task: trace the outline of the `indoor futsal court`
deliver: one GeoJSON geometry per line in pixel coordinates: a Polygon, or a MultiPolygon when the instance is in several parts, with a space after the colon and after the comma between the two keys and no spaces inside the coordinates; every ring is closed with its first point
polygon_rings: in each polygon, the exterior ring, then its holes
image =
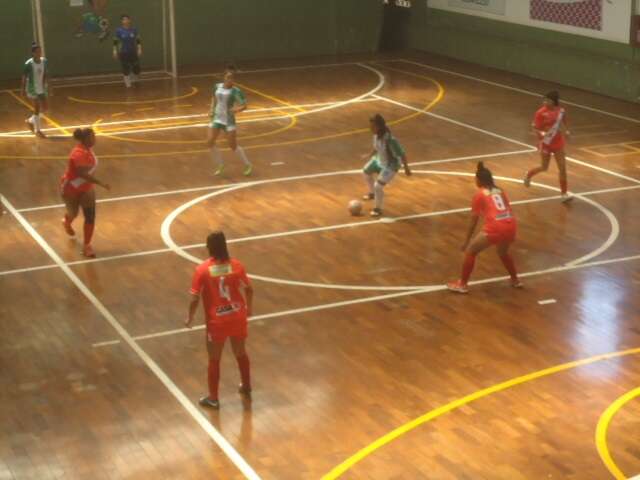
{"type": "MultiPolygon", "coordinates": [[[[601,29],[554,20],[511,21],[513,4],[492,1],[471,10],[461,2],[330,1],[328,14],[315,3],[286,1],[278,13],[256,1],[249,7],[223,1],[146,0],[147,13],[135,2],[60,2],[60,9],[32,0],[1,20],[4,31],[25,20],[24,41],[2,42],[0,109],[0,385],[0,479],[364,479],[511,480],[640,478],[640,122],[637,60],[630,60],[629,89],[615,70],[625,51],[637,53],[628,33],[635,23],[635,2],[583,1],[600,7],[601,29]],[[217,341],[219,324],[205,323],[206,294],[192,286],[195,268],[211,256],[207,235],[222,230],[231,256],[244,264],[253,292],[253,307],[245,284],[246,358],[250,358],[250,385],[237,350],[238,334],[217,341]],[[517,223],[516,239],[476,253],[466,239],[478,192],[500,193],[517,223]],[[373,154],[396,160],[398,171],[393,180],[380,185],[385,163],[368,200],[363,167],[383,139],[372,119],[378,113],[405,153],[397,155],[387,143],[373,154]],[[128,41],[118,28],[125,11],[139,32],[140,71],[127,84],[119,70],[128,41]],[[532,178],[552,128],[565,135],[567,183],[560,182],[556,150],[547,169],[532,178]],[[550,92],[559,92],[560,116],[546,132],[531,122],[550,92]],[[219,118],[220,90],[241,91],[234,104],[247,107],[219,118]],[[42,65],[47,60],[47,91],[29,96],[31,73],[42,65]],[[214,399],[210,350],[225,340],[214,399]],[[86,148],[94,163],[69,177],[77,148],[86,148]],[[72,20],[94,14],[98,27],[74,30],[72,20]],[[518,285],[505,269],[503,244],[517,267],[518,285]],[[236,36],[220,46],[207,44],[226,28],[236,36]],[[478,162],[491,171],[496,185],[486,188],[478,162]],[[186,326],[190,303],[201,298],[192,325],[186,326]],[[472,257],[476,268],[451,290],[472,257]],[[105,62],[81,65],[83,56],[103,55],[105,62]],[[85,186],[81,193],[68,193],[74,178],[85,186]],[[95,145],[76,134],[92,128],[95,145]],[[215,151],[207,140],[214,130],[220,133],[215,151]],[[229,16],[212,18],[210,2],[229,16]],[[275,32],[288,22],[299,23],[287,33],[275,32]],[[330,34],[304,47],[322,29],[330,34]],[[23,71],[24,61],[34,57],[36,65],[23,71]],[[89,207],[89,182],[97,200],[89,207]],[[379,217],[369,214],[383,200],[379,217]],[[26,75],[26,96],[19,76],[26,75]]],[[[474,233],[485,236],[482,216],[474,233]]]]}

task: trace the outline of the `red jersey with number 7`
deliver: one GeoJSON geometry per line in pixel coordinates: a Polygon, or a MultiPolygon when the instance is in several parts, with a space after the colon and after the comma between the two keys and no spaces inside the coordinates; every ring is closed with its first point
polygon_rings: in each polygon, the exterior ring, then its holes
{"type": "Polygon", "coordinates": [[[194,295],[200,295],[202,299],[207,323],[224,324],[230,322],[247,321],[247,308],[245,299],[242,293],[242,289],[250,285],[244,266],[237,260],[232,258],[227,262],[219,262],[210,257],[197,267],[193,276],[190,293],[194,295]]]}
{"type": "Polygon", "coordinates": [[[480,188],[473,198],[472,203],[472,212],[476,215],[480,216],[484,218],[484,223],[483,230],[488,233],[499,231],[516,227],[516,220],[507,197],[505,193],[500,189],[496,187],[492,189],[480,188]]]}

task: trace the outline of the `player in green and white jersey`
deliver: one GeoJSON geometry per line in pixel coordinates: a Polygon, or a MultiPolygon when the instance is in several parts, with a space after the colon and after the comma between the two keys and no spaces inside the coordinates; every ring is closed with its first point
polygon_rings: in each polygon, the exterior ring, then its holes
{"type": "Polygon", "coordinates": [[[30,130],[40,137],[45,138],[44,134],[41,130],[41,113],[47,110],[47,90],[48,84],[47,60],[42,55],[42,50],[40,46],[34,42],[32,45],[32,57],[25,62],[23,70],[21,91],[23,95],[30,99],[33,105],[33,115],[28,118],[26,122],[30,130]]]}
{"type": "Polygon", "coordinates": [[[246,177],[252,173],[252,165],[248,159],[242,147],[237,145],[236,132],[236,122],[235,115],[247,108],[247,104],[244,94],[238,87],[234,85],[234,69],[230,67],[225,70],[222,83],[217,83],[214,88],[212,100],[210,116],[211,120],[209,133],[207,142],[211,150],[216,166],[215,175],[220,175],[224,168],[224,162],[220,151],[216,146],[217,139],[221,131],[224,131],[229,145],[232,151],[236,152],[245,165],[243,173],[246,177]]]}
{"type": "Polygon", "coordinates": [[[379,113],[370,118],[370,128],[373,135],[373,150],[363,158],[369,160],[363,169],[365,179],[370,191],[362,198],[369,200],[375,199],[375,206],[369,214],[374,217],[381,217],[384,194],[384,188],[395,176],[402,165],[407,176],[411,176],[411,171],[408,165],[406,155],[404,150],[398,141],[391,133],[384,119],[379,113]]]}

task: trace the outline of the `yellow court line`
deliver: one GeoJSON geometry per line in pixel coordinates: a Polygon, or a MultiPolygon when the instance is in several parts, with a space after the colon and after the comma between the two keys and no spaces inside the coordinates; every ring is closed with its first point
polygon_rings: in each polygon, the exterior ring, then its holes
{"type": "Polygon", "coordinates": [[[622,351],[612,352],[562,364],[511,379],[506,381],[475,392],[430,411],[384,435],[362,449],[334,468],[322,477],[322,480],[332,480],[337,479],[359,462],[381,448],[407,433],[443,415],[468,404],[488,396],[531,381],[554,374],[601,361],[631,355],[640,354],[640,348],[635,348],[622,351]]]}
{"type": "Polygon", "coordinates": [[[118,117],[126,115],[126,112],[117,112],[119,113],[115,113],[110,116],[112,117],[118,117]]]}
{"type": "Polygon", "coordinates": [[[607,438],[607,434],[610,423],[612,419],[618,411],[624,407],[624,405],[635,398],[640,397],[640,387],[628,392],[614,401],[605,411],[601,416],[597,425],[595,439],[598,452],[603,462],[609,471],[616,480],[626,480],[627,478],[617,465],[612,458],[608,447],[607,438]]]}
{"type": "Polygon", "coordinates": [[[154,107],[145,107],[141,108],[137,108],[136,111],[141,112],[146,111],[153,110],[156,108],[154,107]]]}
{"type": "MultiPolygon", "coordinates": [[[[339,133],[280,142],[244,146],[243,148],[247,150],[303,144],[332,139],[363,133],[370,132],[369,128],[362,128],[339,133]]],[[[114,159],[122,158],[124,159],[182,155],[187,154],[197,154],[210,152],[210,149],[199,149],[195,150],[169,151],[122,154],[112,154],[100,155],[101,160],[109,158],[114,159]]],[[[420,115],[429,110],[442,100],[445,93],[445,89],[440,83],[433,79],[425,76],[424,78],[436,85],[438,92],[437,96],[420,110],[386,123],[389,125],[396,125],[402,122],[407,121],[420,115]]],[[[61,156],[38,156],[0,155],[0,159],[33,159],[37,160],[50,159],[64,159],[67,157],[61,156]]],[[[219,150],[229,150],[224,147],[219,150]]]]}
{"type": "MultiPolygon", "coordinates": [[[[42,112],[42,117],[53,127],[57,128],[65,134],[71,136],[71,133],[65,128],[50,117],[43,113],[42,112]]],[[[9,94],[22,104],[32,111],[33,111],[33,106],[17,95],[13,91],[7,90],[4,91],[9,94]]]]}
{"type": "Polygon", "coordinates": [[[158,103],[169,102],[179,100],[190,97],[195,95],[199,92],[198,88],[192,86],[190,92],[184,95],[180,96],[176,96],[167,98],[133,101],[104,101],[85,99],[80,99],[72,96],[67,97],[70,101],[87,104],[117,105],[130,105],[141,104],[158,103]]]}
{"type": "Polygon", "coordinates": [[[256,89],[251,88],[243,84],[236,82],[235,83],[244,89],[261,96],[268,99],[289,107],[293,108],[301,112],[306,112],[306,110],[293,104],[274,96],[267,94],[256,89]]]}

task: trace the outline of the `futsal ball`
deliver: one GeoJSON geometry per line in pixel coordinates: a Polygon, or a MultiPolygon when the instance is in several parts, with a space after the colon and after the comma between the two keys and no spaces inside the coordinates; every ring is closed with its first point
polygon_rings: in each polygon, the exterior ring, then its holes
{"type": "Polygon", "coordinates": [[[357,216],[361,215],[362,211],[362,203],[358,200],[351,200],[349,203],[348,207],[349,211],[352,216],[357,216]]]}

